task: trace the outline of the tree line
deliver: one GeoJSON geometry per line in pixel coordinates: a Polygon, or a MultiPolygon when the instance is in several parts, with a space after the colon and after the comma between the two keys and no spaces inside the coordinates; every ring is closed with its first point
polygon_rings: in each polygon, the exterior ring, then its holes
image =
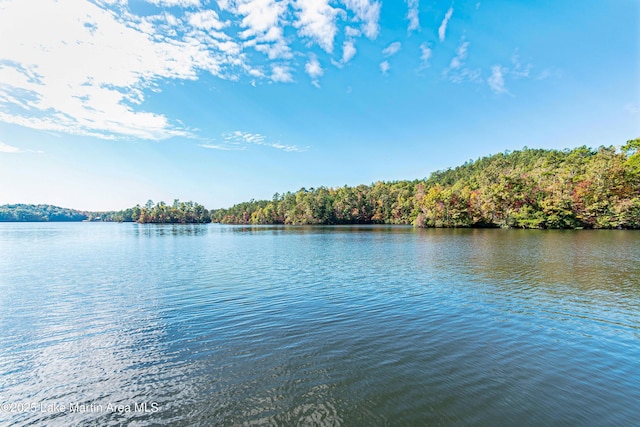
{"type": "Polygon", "coordinates": [[[91,221],[114,222],[160,223],[183,224],[206,223],[212,222],[210,212],[201,205],[193,202],[181,202],[176,199],[171,206],[161,202],[155,203],[150,200],[143,206],[138,205],[121,211],[93,212],[73,210],[50,205],[39,205],[17,204],[0,206],[0,222],[29,222],[60,221],[91,221]]]}
{"type": "Polygon", "coordinates": [[[23,222],[27,221],[34,222],[59,221],[82,221],[88,219],[88,213],[71,209],[63,208],[51,205],[41,204],[37,205],[29,204],[9,204],[0,206],[0,222],[23,222]]]}
{"type": "Polygon", "coordinates": [[[640,139],[630,140],[619,152],[612,146],[594,150],[585,146],[569,150],[525,149],[488,156],[452,169],[434,172],[428,179],[409,181],[381,182],[353,187],[327,188],[303,188],[296,192],[276,193],[271,200],[253,200],[225,209],[212,210],[212,221],[229,224],[411,224],[421,227],[493,227],[516,228],[640,228],[640,139]]]}
{"type": "Polygon", "coordinates": [[[214,222],[228,224],[408,224],[424,227],[578,228],[640,228],[640,137],[626,142],[620,151],[612,146],[592,149],[585,146],[565,150],[525,149],[480,158],[455,168],[434,172],[427,179],[408,181],[378,182],[368,185],[335,187],[303,188],[296,192],[276,193],[271,200],[252,200],[224,209],[208,210],[198,203],[175,200],[171,205],[150,200],[143,206],[138,205],[118,212],[84,212],[47,205],[0,205],[0,221],[106,221],[152,223],[205,223],[214,222]]]}
{"type": "Polygon", "coordinates": [[[168,205],[164,202],[154,203],[151,199],[143,206],[138,205],[121,211],[113,212],[91,213],[88,220],[95,221],[130,222],[146,223],[169,224],[186,224],[207,223],[211,222],[210,212],[200,204],[191,201],[183,202],[175,199],[172,205],[168,205]]]}

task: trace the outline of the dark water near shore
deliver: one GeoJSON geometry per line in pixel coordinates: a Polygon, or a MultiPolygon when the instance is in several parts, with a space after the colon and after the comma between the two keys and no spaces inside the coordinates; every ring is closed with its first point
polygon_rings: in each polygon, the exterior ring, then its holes
{"type": "Polygon", "coordinates": [[[401,227],[299,227],[163,226],[128,224],[0,224],[0,425],[73,425],[320,425],[601,426],[640,425],[640,232],[611,231],[423,230],[401,227]]]}

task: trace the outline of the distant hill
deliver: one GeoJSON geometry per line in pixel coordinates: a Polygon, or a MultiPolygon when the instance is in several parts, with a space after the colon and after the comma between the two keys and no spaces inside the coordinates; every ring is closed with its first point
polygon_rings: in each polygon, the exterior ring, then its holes
{"type": "Polygon", "coordinates": [[[81,211],[43,204],[36,205],[30,204],[10,204],[0,206],[0,222],[66,222],[81,221],[114,222],[160,223],[171,224],[182,224],[205,223],[211,222],[210,212],[200,204],[192,202],[181,202],[176,199],[172,205],[168,205],[163,202],[154,203],[150,201],[144,206],[137,206],[120,211],[92,212],[88,211],[81,211]]]}
{"type": "Polygon", "coordinates": [[[30,204],[10,204],[0,206],[0,222],[34,222],[61,221],[67,222],[88,220],[89,216],[87,212],[64,208],[51,205],[41,204],[36,205],[30,204]]]}

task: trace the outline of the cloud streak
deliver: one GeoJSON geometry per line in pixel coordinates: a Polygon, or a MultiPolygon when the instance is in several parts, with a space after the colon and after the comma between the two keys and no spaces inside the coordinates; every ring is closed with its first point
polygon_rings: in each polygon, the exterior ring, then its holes
{"type": "Polygon", "coordinates": [[[421,53],[420,58],[421,62],[420,67],[421,69],[428,68],[430,65],[429,61],[430,61],[432,55],[432,51],[431,47],[429,43],[425,42],[420,45],[420,49],[421,53]]]}
{"type": "Polygon", "coordinates": [[[439,39],[442,43],[445,40],[447,27],[450,19],[451,19],[453,13],[453,9],[451,6],[446,13],[444,18],[439,27],[438,32],[439,39]]]}
{"type": "Polygon", "coordinates": [[[13,154],[23,152],[18,147],[12,146],[7,144],[0,141],[0,153],[8,153],[13,154]]]}
{"type": "Polygon", "coordinates": [[[25,153],[36,153],[41,154],[44,152],[39,150],[23,149],[4,143],[0,140],[0,153],[14,154],[25,153]]]}
{"type": "Polygon", "coordinates": [[[406,2],[408,7],[407,18],[409,22],[408,29],[409,32],[415,31],[420,29],[419,16],[419,0],[406,0],[406,2]]]}
{"type": "Polygon", "coordinates": [[[395,55],[401,48],[401,43],[399,42],[393,42],[385,48],[382,52],[384,56],[389,57],[395,55]]]}
{"type": "Polygon", "coordinates": [[[443,76],[452,82],[457,83],[461,83],[467,81],[475,82],[478,83],[482,81],[480,69],[472,69],[466,66],[466,61],[468,54],[468,50],[470,43],[463,40],[456,51],[456,55],[452,58],[448,67],[443,72],[443,76]]]}
{"type": "Polygon", "coordinates": [[[294,145],[287,145],[276,142],[270,142],[266,136],[258,133],[252,133],[240,131],[235,131],[222,134],[226,146],[238,146],[255,145],[273,148],[289,152],[302,152],[307,150],[294,145]]]}
{"type": "Polygon", "coordinates": [[[498,65],[492,66],[492,71],[491,75],[487,80],[487,82],[492,91],[498,94],[502,93],[506,93],[507,91],[505,87],[504,74],[505,69],[498,65]]]}

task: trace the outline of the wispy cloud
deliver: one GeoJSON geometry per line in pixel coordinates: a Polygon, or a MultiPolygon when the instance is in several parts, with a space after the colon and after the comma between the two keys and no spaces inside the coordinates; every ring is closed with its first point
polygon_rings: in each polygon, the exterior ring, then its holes
{"type": "Polygon", "coordinates": [[[206,144],[199,144],[197,145],[203,148],[225,151],[242,151],[246,150],[246,147],[240,146],[228,145],[206,144]]]}
{"type": "MultiPolygon", "coordinates": [[[[532,65],[528,63],[524,66],[521,61],[517,50],[511,55],[511,66],[509,67],[503,66],[499,64],[492,66],[491,70],[491,74],[487,79],[487,83],[492,91],[497,94],[510,93],[506,86],[507,77],[512,80],[517,79],[523,79],[530,78],[531,76],[532,65]]],[[[547,77],[548,70],[544,70],[542,74],[537,79],[547,77]]]]}
{"type": "Polygon", "coordinates": [[[319,87],[318,79],[325,73],[321,66],[318,60],[316,55],[310,54],[308,62],[305,65],[305,69],[306,73],[310,76],[312,80],[312,84],[317,87],[319,87]]]}
{"type": "Polygon", "coordinates": [[[379,66],[381,71],[384,75],[387,75],[391,67],[390,68],[390,63],[387,61],[382,61],[379,66]]]}
{"type": "Polygon", "coordinates": [[[197,7],[201,6],[200,0],[144,0],[149,3],[157,5],[157,6],[170,7],[176,6],[181,7],[197,7]]]}
{"type": "Polygon", "coordinates": [[[389,57],[395,55],[401,48],[401,43],[399,42],[394,42],[390,44],[382,51],[382,52],[384,56],[389,57]]]}
{"type": "Polygon", "coordinates": [[[636,103],[629,103],[625,105],[625,110],[630,113],[632,114],[636,114],[640,113],[640,104],[636,103]]]}
{"type": "Polygon", "coordinates": [[[524,78],[529,77],[532,66],[531,64],[522,65],[518,52],[516,51],[511,58],[512,68],[509,72],[515,77],[524,78]]]}
{"type": "Polygon", "coordinates": [[[363,0],[342,0],[346,7],[355,13],[355,21],[358,21],[362,23],[362,31],[369,39],[375,39],[379,32],[379,19],[381,3],[377,1],[363,0]]]}
{"type": "Polygon", "coordinates": [[[487,82],[492,91],[499,94],[502,93],[506,93],[507,91],[505,87],[504,74],[505,69],[499,65],[492,66],[492,71],[491,75],[487,80],[487,82]]]}
{"type": "Polygon", "coordinates": [[[455,83],[461,83],[467,81],[475,82],[478,83],[482,81],[480,69],[472,69],[466,66],[466,61],[468,54],[468,50],[470,43],[463,40],[456,51],[456,55],[452,58],[448,67],[443,72],[443,76],[455,83]]]}
{"type": "Polygon", "coordinates": [[[409,22],[408,31],[411,32],[420,29],[419,16],[419,0],[406,0],[408,8],[407,18],[409,22]]]}
{"type": "Polygon", "coordinates": [[[223,137],[225,145],[236,146],[256,145],[268,147],[290,152],[301,152],[306,151],[306,148],[301,148],[295,145],[286,145],[279,142],[272,142],[264,135],[257,133],[252,133],[240,131],[234,131],[232,132],[224,133],[223,137]]]}
{"type": "Polygon", "coordinates": [[[458,69],[463,65],[467,57],[469,42],[462,42],[458,48],[456,52],[456,56],[452,59],[450,63],[449,68],[453,70],[458,69]]]}
{"type": "Polygon", "coordinates": [[[453,12],[453,8],[451,6],[446,13],[444,18],[438,30],[438,35],[441,42],[445,40],[448,23],[452,16],[453,12]]]}
{"type": "Polygon", "coordinates": [[[21,151],[18,147],[12,146],[7,144],[0,141],[0,153],[20,153],[21,151]]]}
{"type": "Polygon", "coordinates": [[[0,142],[0,153],[16,154],[21,153],[36,153],[40,154],[44,151],[28,149],[23,149],[13,146],[12,146],[1,141],[0,142]]]}
{"type": "MultiPolygon", "coordinates": [[[[388,58],[396,54],[401,48],[401,42],[393,42],[387,46],[382,52],[384,56],[388,58]]],[[[383,75],[387,75],[391,67],[390,63],[387,59],[379,64],[380,69],[383,75]]]]}
{"type": "Polygon", "coordinates": [[[425,42],[420,45],[421,54],[420,57],[421,63],[420,68],[422,69],[427,68],[430,66],[429,61],[432,55],[432,51],[431,47],[429,43],[425,42]]]}

